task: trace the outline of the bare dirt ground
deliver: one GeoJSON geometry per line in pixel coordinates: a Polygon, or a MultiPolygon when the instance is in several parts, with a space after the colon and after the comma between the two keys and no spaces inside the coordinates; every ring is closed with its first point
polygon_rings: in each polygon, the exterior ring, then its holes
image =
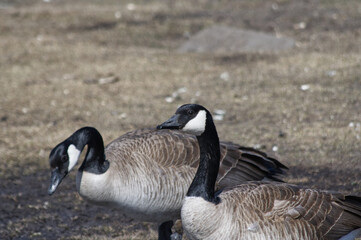
{"type": "Polygon", "coordinates": [[[216,122],[221,139],[233,141],[246,146],[255,146],[275,156],[291,168],[286,180],[301,185],[357,194],[361,194],[361,4],[359,0],[336,1],[327,0],[221,1],[206,0],[166,1],[72,1],[68,0],[38,1],[12,1],[0,0],[0,224],[0,239],[156,239],[156,228],[151,224],[134,222],[116,211],[94,206],[83,201],[76,193],[74,172],[66,178],[53,196],[46,196],[49,181],[48,154],[53,147],[80,127],[88,125],[96,127],[102,134],[106,143],[126,132],[137,128],[154,126],[168,118],[180,104],[191,102],[203,104],[211,110],[222,109],[226,111],[224,120],[216,122]],[[214,24],[223,25],[268,32],[294,38],[297,42],[296,48],[284,53],[216,55],[181,54],[176,52],[177,47],[186,40],[189,35],[214,24]],[[179,88],[187,88],[170,104],[164,100],[179,88]],[[118,80],[105,83],[98,79],[113,76],[118,80]],[[225,71],[229,77],[225,80],[220,77],[225,71]]]}

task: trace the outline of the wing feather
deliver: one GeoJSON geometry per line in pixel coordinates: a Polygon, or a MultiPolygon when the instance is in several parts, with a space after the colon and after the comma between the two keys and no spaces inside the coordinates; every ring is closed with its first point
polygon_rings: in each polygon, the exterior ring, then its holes
{"type": "Polygon", "coordinates": [[[277,160],[268,156],[264,153],[254,149],[250,148],[243,147],[239,145],[229,142],[221,142],[221,159],[220,168],[217,180],[219,183],[219,187],[222,188],[229,186],[233,186],[241,183],[245,181],[260,180],[267,178],[276,181],[281,181],[278,177],[285,173],[288,168],[277,160]]]}
{"type": "MultiPolygon", "coordinates": [[[[149,161],[153,161],[160,166],[166,168],[178,168],[182,166],[189,166],[196,169],[199,163],[199,146],[196,137],[181,131],[169,130],[139,129],[134,131],[127,133],[110,143],[106,148],[112,148],[112,152],[118,154],[128,154],[145,155],[149,161]],[[124,148],[128,149],[122,153],[121,153],[124,148]]],[[[287,168],[277,160],[260,151],[251,148],[243,147],[237,144],[230,142],[220,142],[221,156],[220,168],[217,180],[219,188],[237,185],[245,181],[256,180],[261,180],[265,178],[277,181],[282,181],[277,178],[286,172],[287,168]]],[[[124,156],[123,158],[119,157],[116,159],[129,159],[129,156],[124,156]]]]}
{"type": "Polygon", "coordinates": [[[249,201],[255,204],[264,214],[265,219],[273,220],[280,219],[293,219],[295,224],[303,224],[304,229],[316,228],[320,237],[328,239],[338,239],[352,231],[361,227],[361,197],[346,195],[325,191],[321,191],[310,189],[303,189],[289,184],[281,183],[258,183],[244,184],[250,185],[253,189],[247,193],[245,201],[249,201]]]}

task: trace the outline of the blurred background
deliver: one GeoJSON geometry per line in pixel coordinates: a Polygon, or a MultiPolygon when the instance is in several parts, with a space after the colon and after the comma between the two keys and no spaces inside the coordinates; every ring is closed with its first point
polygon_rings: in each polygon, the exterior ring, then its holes
{"type": "Polygon", "coordinates": [[[145,127],[153,127],[167,119],[179,105],[186,103],[198,103],[207,107],[216,117],[216,125],[221,139],[260,149],[277,158],[291,169],[285,181],[305,186],[357,194],[361,193],[361,2],[357,0],[187,0],[180,1],[168,0],[121,1],[109,0],[0,0],[0,239],[131,239],[157,239],[156,225],[135,222],[118,212],[88,204],[76,193],[75,170],[66,178],[52,197],[47,196],[50,173],[48,165],[48,156],[51,149],[82,126],[94,126],[100,131],[106,144],[126,132],[145,127]]]}

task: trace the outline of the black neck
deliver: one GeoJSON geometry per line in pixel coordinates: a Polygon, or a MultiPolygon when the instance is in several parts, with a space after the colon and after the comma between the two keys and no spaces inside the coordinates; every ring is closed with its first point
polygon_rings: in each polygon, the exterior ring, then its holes
{"type": "Polygon", "coordinates": [[[75,145],[78,150],[82,151],[87,144],[88,149],[84,160],[82,164],[79,169],[79,171],[84,171],[91,172],[97,174],[104,173],[107,169],[109,165],[108,161],[105,160],[104,148],[104,144],[103,139],[99,132],[95,128],[89,127],[84,127],[75,132],[70,138],[75,145]]]}
{"type": "Polygon", "coordinates": [[[208,117],[207,115],[206,128],[202,135],[198,136],[197,137],[200,149],[200,162],[195,176],[187,193],[187,196],[192,196],[201,197],[210,202],[218,203],[218,202],[215,196],[215,184],[217,177],[219,168],[220,156],[220,148],[218,135],[216,129],[210,115],[208,117]]]}

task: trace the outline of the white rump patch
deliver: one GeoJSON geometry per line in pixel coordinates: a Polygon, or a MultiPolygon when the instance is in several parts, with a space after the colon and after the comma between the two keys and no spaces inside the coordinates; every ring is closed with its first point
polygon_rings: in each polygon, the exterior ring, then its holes
{"type": "Polygon", "coordinates": [[[69,147],[67,152],[69,157],[69,161],[68,172],[72,171],[71,170],[76,164],[79,158],[81,151],[79,151],[72,143],[69,147]]]}
{"type": "Polygon", "coordinates": [[[205,130],[206,124],[206,111],[204,110],[200,110],[197,115],[196,117],[191,120],[184,126],[182,130],[187,132],[198,136],[202,134],[205,130]]]}

